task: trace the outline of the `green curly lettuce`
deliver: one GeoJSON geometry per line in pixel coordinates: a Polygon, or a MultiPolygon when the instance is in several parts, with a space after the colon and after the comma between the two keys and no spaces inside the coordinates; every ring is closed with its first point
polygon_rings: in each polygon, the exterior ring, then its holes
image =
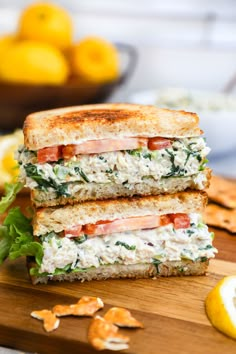
{"type": "Polygon", "coordinates": [[[2,225],[0,227],[0,265],[7,258],[13,260],[19,257],[24,256],[34,256],[37,264],[40,265],[42,261],[43,253],[43,249],[41,244],[34,241],[33,236],[33,232],[31,223],[31,219],[22,214],[19,207],[15,207],[10,210],[2,225]]]}
{"type": "MultiPolygon", "coordinates": [[[[21,211],[19,207],[16,207],[9,210],[7,215],[1,226],[0,224],[0,264],[2,264],[4,260],[8,258],[12,260],[22,256],[34,256],[37,264],[40,265],[42,261],[43,253],[43,249],[41,244],[34,241],[33,235],[33,231],[31,223],[31,218],[27,218],[21,211]]],[[[5,196],[1,198],[0,205],[0,214],[4,213],[9,207],[15,199],[18,192],[24,187],[20,182],[12,184],[5,184],[5,196]]]]}
{"type": "Polygon", "coordinates": [[[19,182],[15,183],[6,183],[5,186],[5,196],[3,196],[0,202],[0,214],[3,214],[14,201],[18,192],[20,192],[23,187],[23,184],[19,182]]]}

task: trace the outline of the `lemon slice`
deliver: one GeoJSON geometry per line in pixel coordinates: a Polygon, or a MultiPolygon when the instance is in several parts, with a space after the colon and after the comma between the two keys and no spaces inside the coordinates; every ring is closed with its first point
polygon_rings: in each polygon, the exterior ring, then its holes
{"type": "Polygon", "coordinates": [[[6,182],[12,182],[13,178],[18,175],[19,170],[17,167],[17,162],[14,157],[14,153],[18,146],[22,144],[23,142],[23,134],[21,130],[18,130],[12,134],[1,136],[0,137],[0,189],[4,184],[6,182]]]}
{"type": "Polygon", "coordinates": [[[217,328],[218,330],[235,339],[236,339],[236,275],[234,276],[229,276],[224,278],[211,290],[206,299],[205,305],[207,314],[213,326],[217,328]]]}

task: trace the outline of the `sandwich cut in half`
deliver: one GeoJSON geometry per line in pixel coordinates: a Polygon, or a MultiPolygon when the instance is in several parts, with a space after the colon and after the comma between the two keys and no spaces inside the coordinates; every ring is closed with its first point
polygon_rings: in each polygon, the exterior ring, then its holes
{"type": "Polygon", "coordinates": [[[62,207],[49,207],[36,210],[33,221],[33,230],[35,241],[41,244],[43,257],[36,263],[32,257],[28,258],[28,266],[33,284],[45,283],[49,280],[98,280],[110,278],[144,278],[156,276],[187,275],[200,275],[205,274],[209,259],[218,251],[212,245],[212,235],[202,220],[201,214],[205,207],[207,200],[206,192],[186,191],[167,195],[112,199],[108,200],[90,201],[62,207]]]}
{"type": "Polygon", "coordinates": [[[24,129],[25,144],[18,151],[18,160],[20,167],[21,180],[31,189],[31,200],[36,207],[46,207],[93,200],[114,198],[122,196],[129,197],[136,195],[157,195],[161,193],[175,193],[189,188],[201,190],[209,186],[210,170],[205,168],[206,156],[210,150],[207,146],[198,125],[198,118],[197,114],[180,111],[173,111],[166,109],[159,109],[153,106],[146,106],[127,104],[101,104],[64,108],[30,114],[25,120],[24,129]]]}

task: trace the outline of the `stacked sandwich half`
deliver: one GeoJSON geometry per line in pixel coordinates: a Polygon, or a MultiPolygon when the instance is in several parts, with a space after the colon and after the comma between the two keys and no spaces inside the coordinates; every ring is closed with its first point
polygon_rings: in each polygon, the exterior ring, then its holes
{"type": "Polygon", "coordinates": [[[125,277],[146,277],[158,275],[173,275],[204,274],[210,258],[214,257],[216,250],[212,245],[212,235],[202,221],[202,214],[207,201],[207,196],[202,190],[209,185],[210,173],[205,166],[208,149],[198,126],[198,118],[195,114],[146,106],[122,104],[101,104],[60,109],[31,114],[26,118],[24,129],[25,145],[18,150],[18,158],[22,179],[31,190],[31,199],[35,209],[33,221],[33,230],[35,238],[42,246],[43,256],[40,262],[29,261],[30,274],[34,283],[45,282],[49,279],[58,280],[86,280],[125,277]]]}

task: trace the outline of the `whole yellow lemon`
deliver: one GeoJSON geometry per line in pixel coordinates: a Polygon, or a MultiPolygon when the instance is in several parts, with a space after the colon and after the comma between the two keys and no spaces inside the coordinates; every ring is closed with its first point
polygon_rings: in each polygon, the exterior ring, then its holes
{"type": "Polygon", "coordinates": [[[10,47],[10,46],[14,44],[16,40],[16,37],[12,34],[8,34],[6,35],[0,36],[0,59],[1,57],[0,64],[0,68],[1,66],[2,59],[5,54],[10,47]]]}
{"type": "Polygon", "coordinates": [[[1,59],[4,54],[12,44],[14,44],[16,40],[16,36],[13,34],[9,34],[1,36],[0,37],[0,57],[1,59]]]}
{"type": "Polygon", "coordinates": [[[68,53],[68,58],[71,65],[71,70],[73,75],[80,77],[84,81],[95,83],[103,83],[115,80],[119,75],[119,59],[117,50],[115,46],[109,42],[101,38],[97,37],[87,37],[76,44],[72,46],[68,53]]]}
{"type": "Polygon", "coordinates": [[[3,81],[15,83],[38,84],[46,84],[59,85],[64,83],[67,79],[69,70],[67,62],[61,52],[57,49],[48,44],[34,41],[21,41],[23,42],[18,42],[14,45],[10,47],[3,57],[1,62],[0,71],[0,76],[3,81]]]}
{"type": "Polygon", "coordinates": [[[24,39],[36,40],[52,44],[58,48],[63,50],[67,48],[72,42],[72,34],[73,30],[72,21],[68,13],[62,8],[54,4],[49,3],[45,2],[39,2],[31,5],[26,8],[22,13],[19,20],[18,31],[19,38],[24,39]]]}

